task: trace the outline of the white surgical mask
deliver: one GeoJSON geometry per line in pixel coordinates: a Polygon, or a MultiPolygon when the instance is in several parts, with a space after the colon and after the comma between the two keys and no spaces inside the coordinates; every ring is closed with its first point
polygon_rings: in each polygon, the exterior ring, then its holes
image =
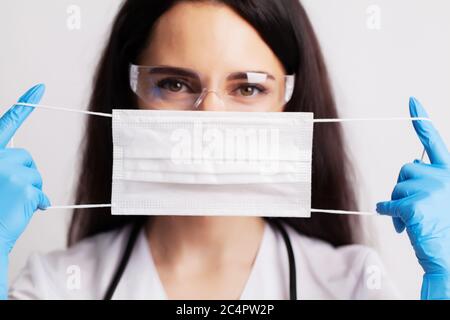
{"type": "Polygon", "coordinates": [[[121,215],[243,215],[298,217],[309,217],[311,212],[372,215],[377,213],[372,212],[340,210],[324,208],[311,208],[311,164],[313,124],[371,121],[432,121],[421,117],[375,118],[313,119],[313,113],[244,112],[161,111],[128,109],[124,110],[114,109],[112,114],[36,104],[16,103],[27,106],[113,118],[114,153],[113,157],[112,200],[110,204],[54,205],[46,209],[98,208],[111,206],[112,214],[121,215]]]}
{"type": "Polygon", "coordinates": [[[309,217],[311,193],[311,163],[313,130],[312,113],[169,111],[143,110],[113,110],[113,166],[112,189],[112,214],[127,215],[222,215],[296,217],[309,217]]]}

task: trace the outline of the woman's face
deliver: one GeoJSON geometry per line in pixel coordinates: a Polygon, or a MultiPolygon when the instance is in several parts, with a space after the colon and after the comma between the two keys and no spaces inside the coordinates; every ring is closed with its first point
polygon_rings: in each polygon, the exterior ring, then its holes
{"type": "MultiPolygon", "coordinates": [[[[153,28],[148,45],[141,55],[137,64],[147,66],[164,66],[181,68],[196,72],[200,81],[174,82],[158,82],[158,94],[168,97],[180,97],[185,91],[189,96],[189,90],[199,92],[203,87],[219,93],[210,92],[203,95],[203,99],[196,109],[207,111],[282,111],[284,106],[284,80],[285,70],[279,60],[253,27],[227,6],[219,4],[196,2],[180,2],[160,17],[153,28]],[[230,80],[229,74],[245,74],[245,80],[230,80]],[[245,86],[250,80],[258,82],[258,86],[254,87],[245,86]],[[261,73],[265,80],[260,83],[256,79],[261,79],[261,73]],[[245,109],[247,105],[252,105],[252,108],[245,109]],[[247,74],[247,72],[257,72],[254,74],[247,74]]],[[[151,104],[139,98],[139,107],[147,109],[152,108],[151,104]]],[[[179,103],[172,103],[173,107],[179,103]]]]}

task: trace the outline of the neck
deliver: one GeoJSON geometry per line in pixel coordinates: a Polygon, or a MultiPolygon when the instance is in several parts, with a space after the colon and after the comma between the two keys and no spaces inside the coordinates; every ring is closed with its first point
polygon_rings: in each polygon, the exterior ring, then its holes
{"type": "Polygon", "coordinates": [[[185,259],[200,258],[215,261],[221,261],[233,259],[239,259],[240,256],[246,257],[255,255],[259,247],[264,229],[264,219],[257,217],[225,217],[185,216],[158,216],[151,219],[147,229],[148,238],[151,245],[151,249],[156,259],[163,263],[173,263],[185,259]]]}

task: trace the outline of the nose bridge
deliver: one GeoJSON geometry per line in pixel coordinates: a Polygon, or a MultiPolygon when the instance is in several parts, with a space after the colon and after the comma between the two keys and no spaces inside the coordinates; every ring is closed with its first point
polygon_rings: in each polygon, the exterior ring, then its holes
{"type": "Polygon", "coordinates": [[[212,90],[204,89],[202,93],[198,99],[194,107],[195,110],[210,111],[217,111],[225,109],[225,105],[223,100],[219,92],[215,90],[212,90]]]}

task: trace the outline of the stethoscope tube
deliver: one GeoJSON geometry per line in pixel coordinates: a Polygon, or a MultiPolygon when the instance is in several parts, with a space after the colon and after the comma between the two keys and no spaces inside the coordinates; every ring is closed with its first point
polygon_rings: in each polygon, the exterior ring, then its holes
{"type": "Polygon", "coordinates": [[[291,242],[288,234],[281,222],[276,219],[268,219],[268,221],[278,229],[282,236],[284,240],[286,247],[288,255],[289,265],[289,288],[290,300],[297,300],[297,288],[296,271],[296,267],[295,258],[291,242]]]}
{"type": "MultiPolygon", "coordinates": [[[[118,285],[130,258],[133,249],[138,237],[142,224],[143,223],[135,223],[132,227],[127,244],[116,270],[114,274],[103,298],[103,300],[111,300],[118,285]]],[[[288,255],[289,265],[289,290],[290,300],[297,300],[296,270],[295,258],[291,242],[288,233],[280,221],[276,219],[271,218],[266,220],[277,228],[282,236],[285,243],[288,255]]]]}
{"type": "Polygon", "coordinates": [[[135,223],[133,226],[129,236],[129,238],[123,254],[119,264],[113,276],[106,292],[104,296],[103,300],[111,300],[121,278],[128,262],[135,244],[139,234],[142,224],[140,223],[135,223]]]}

